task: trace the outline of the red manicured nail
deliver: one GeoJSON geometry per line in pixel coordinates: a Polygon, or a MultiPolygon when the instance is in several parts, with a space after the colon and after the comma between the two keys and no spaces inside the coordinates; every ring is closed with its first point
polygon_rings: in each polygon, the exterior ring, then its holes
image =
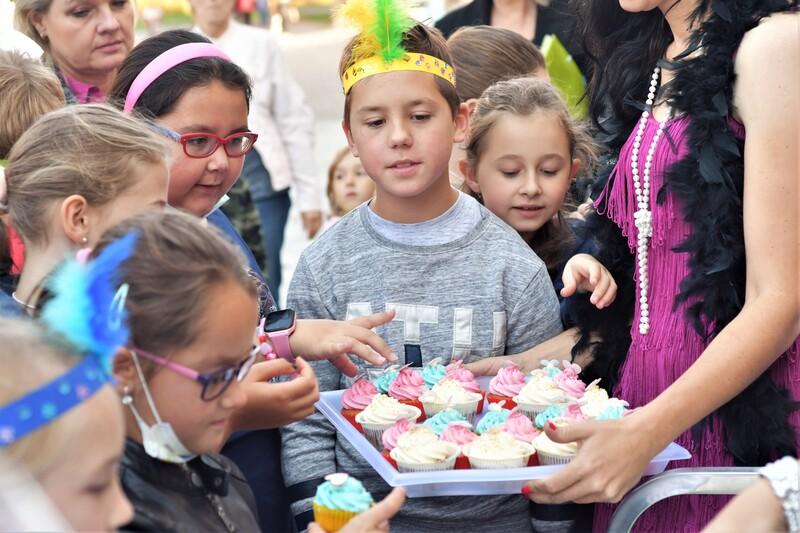
{"type": "Polygon", "coordinates": [[[551,421],[548,421],[549,427],[553,430],[557,430],[557,426],[551,421]]]}
{"type": "Polygon", "coordinates": [[[527,498],[530,498],[530,495],[532,491],[530,486],[528,484],[524,484],[521,490],[522,495],[527,498]]]}

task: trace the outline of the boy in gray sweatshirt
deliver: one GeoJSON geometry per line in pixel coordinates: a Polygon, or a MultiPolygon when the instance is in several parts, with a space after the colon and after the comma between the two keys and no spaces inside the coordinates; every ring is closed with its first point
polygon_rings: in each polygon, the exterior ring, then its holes
{"type": "MultiPolygon", "coordinates": [[[[558,301],[544,264],[517,234],[473,199],[450,188],[448,166],[452,143],[464,141],[469,112],[459,101],[446,67],[426,71],[395,61],[377,74],[354,63],[350,53],[358,37],[345,48],[340,67],[346,94],[344,127],[351,150],[377,185],[375,198],[344,217],[306,250],[301,257],[289,290],[289,307],[296,309],[300,318],[348,319],[387,309],[396,310],[396,320],[377,329],[404,362],[419,367],[435,357],[473,361],[482,357],[521,352],[561,332],[558,301]]],[[[316,487],[325,475],[342,470],[360,479],[377,500],[390,489],[353,447],[318,413],[283,429],[282,462],[292,508],[299,530],[304,530],[311,518],[311,503],[316,487]]],[[[391,524],[392,531],[530,531],[528,501],[520,495],[470,496],[409,499],[391,524]]],[[[450,64],[446,44],[439,31],[418,24],[405,33],[403,44],[411,58],[419,58],[423,64],[450,64]]],[[[322,391],[347,388],[352,381],[327,362],[313,363],[322,391]]]]}

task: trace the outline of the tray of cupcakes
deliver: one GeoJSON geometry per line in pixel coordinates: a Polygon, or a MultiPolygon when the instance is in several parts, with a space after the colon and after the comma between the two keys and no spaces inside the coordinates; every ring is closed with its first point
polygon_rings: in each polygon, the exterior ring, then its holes
{"type": "MultiPolygon", "coordinates": [[[[596,382],[586,385],[579,377],[580,367],[567,361],[544,361],[542,367],[526,375],[513,363],[500,370],[496,376],[476,378],[459,360],[445,366],[437,359],[420,369],[391,367],[371,377],[361,375],[348,389],[321,393],[317,408],[356,449],[390,486],[404,486],[409,497],[518,493],[526,480],[549,475],[565,465],[578,453],[578,443],[555,443],[541,430],[549,421],[557,425],[590,419],[607,420],[625,416],[629,411],[627,402],[609,396],[596,382]]],[[[689,451],[672,443],[650,462],[645,475],[661,473],[669,462],[691,458],[689,451]]]]}

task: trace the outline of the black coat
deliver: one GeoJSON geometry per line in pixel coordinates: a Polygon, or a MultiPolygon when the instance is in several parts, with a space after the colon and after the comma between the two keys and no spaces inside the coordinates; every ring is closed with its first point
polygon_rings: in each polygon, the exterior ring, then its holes
{"type": "Polygon", "coordinates": [[[200,456],[183,465],[168,463],[151,458],[138,443],[128,439],[122,460],[120,475],[123,488],[134,508],[134,519],[122,530],[129,531],[189,532],[259,532],[255,500],[251,490],[240,471],[230,459],[218,454],[208,454],[200,456]]]}
{"type": "MultiPolygon", "coordinates": [[[[569,52],[583,73],[586,74],[586,57],[575,35],[576,16],[569,13],[568,0],[552,0],[548,6],[538,5],[538,10],[535,33],[533,42],[537,47],[541,45],[543,37],[548,34],[555,34],[569,52]]],[[[474,0],[470,3],[450,12],[437,21],[435,25],[447,38],[458,29],[465,26],[491,25],[491,14],[493,6],[493,0],[474,0]]]]}

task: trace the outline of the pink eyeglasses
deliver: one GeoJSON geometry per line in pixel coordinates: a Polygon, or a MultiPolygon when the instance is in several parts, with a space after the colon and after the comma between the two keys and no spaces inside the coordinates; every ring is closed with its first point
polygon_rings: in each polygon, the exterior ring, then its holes
{"type": "Polygon", "coordinates": [[[261,346],[254,347],[246,358],[234,366],[220,369],[207,374],[202,374],[195,370],[171,361],[163,357],[135,348],[130,348],[135,354],[170,369],[180,375],[202,384],[201,399],[205,401],[211,401],[221,396],[235,379],[241,382],[246,376],[252,367],[258,355],[262,350],[261,346]]]}

